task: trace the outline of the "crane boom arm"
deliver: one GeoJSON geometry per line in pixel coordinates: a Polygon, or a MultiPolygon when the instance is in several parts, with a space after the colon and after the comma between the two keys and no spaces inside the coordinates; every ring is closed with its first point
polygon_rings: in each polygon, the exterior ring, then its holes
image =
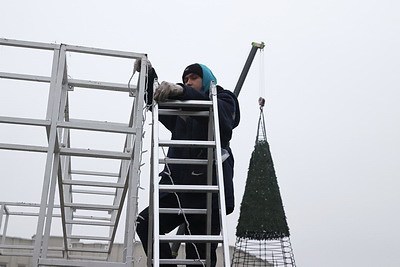
{"type": "Polygon", "coordinates": [[[251,50],[245,64],[238,81],[234,90],[234,94],[238,97],[247,75],[253,60],[258,49],[263,49],[265,46],[264,42],[258,43],[254,42],[253,41],[251,50]]]}

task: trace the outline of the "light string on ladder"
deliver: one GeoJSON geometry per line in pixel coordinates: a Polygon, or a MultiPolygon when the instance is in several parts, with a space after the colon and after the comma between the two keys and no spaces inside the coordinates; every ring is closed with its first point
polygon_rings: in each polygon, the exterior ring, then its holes
{"type": "MultiPolygon", "coordinates": [[[[148,80],[149,65],[147,64],[146,66],[144,88],[144,100],[146,104],[145,105],[142,110],[142,117],[141,128],[144,129],[144,127],[146,120],[146,114],[149,109],[151,106],[151,104],[148,104],[148,92],[147,88],[148,80]]],[[[143,142],[139,142],[140,144],[140,149],[139,149],[141,152],[139,156],[138,178],[141,174],[141,167],[145,164],[143,163],[142,165],[143,154],[147,152],[147,150],[143,150],[143,142]]],[[[136,72],[135,67],[133,67],[132,75],[131,76],[128,82],[128,87],[130,96],[134,96],[133,91],[130,86],[131,81],[133,78],[136,72]]],[[[139,217],[138,210],[138,201],[136,201],[136,214],[134,214],[135,220],[135,230],[137,227],[137,218],[139,217]]],[[[137,188],[137,192],[144,189],[140,184],[140,178],[138,179],[137,188]]],[[[137,261],[133,256],[132,262],[138,262],[142,259],[141,255],[137,261]]],[[[133,241],[134,243],[138,243],[137,239],[136,241],[136,237],[134,234],[133,241]]],[[[143,141],[145,135],[145,131],[143,129],[143,133],[141,137],[143,141]]],[[[139,86],[138,85],[137,90],[139,90],[139,86]]],[[[137,98],[139,94],[136,94],[137,98]]],[[[138,196],[135,197],[138,199],[138,196]]]]}
{"type": "MultiPolygon", "coordinates": [[[[188,230],[189,235],[192,235],[190,228],[190,224],[183,209],[181,205],[181,202],[179,196],[175,191],[174,194],[176,197],[178,203],[178,207],[184,219],[186,226],[187,232],[188,230]]],[[[163,172],[168,176],[170,180],[172,185],[176,185],[175,184],[171,175],[171,172],[168,163],[165,164],[168,171],[169,172],[163,172]]],[[[197,255],[198,259],[202,264],[204,266],[206,265],[201,260],[200,254],[197,247],[195,243],[190,243],[193,245],[197,255]]],[[[162,148],[162,152],[163,152],[165,158],[167,158],[164,148],[162,148]]]]}
{"type": "MultiPolygon", "coordinates": [[[[155,101],[151,101],[149,105],[147,88],[149,65],[147,64],[146,74],[145,79],[145,101],[146,105],[143,109],[143,114],[142,127],[144,126],[146,119],[146,113],[152,106],[156,105],[155,101]]],[[[191,235],[190,226],[189,222],[183,209],[181,205],[181,202],[178,194],[175,191],[174,195],[175,194],[178,204],[180,212],[184,218],[188,233],[191,235]]],[[[169,173],[165,172],[168,176],[172,184],[174,184],[173,178],[172,178],[170,170],[168,163],[166,163],[166,167],[169,173]]],[[[130,83],[135,73],[135,69],[133,67],[133,72],[129,80],[128,85],[129,90],[131,95],[133,95],[133,91],[131,90],[130,83]]],[[[201,261],[200,254],[197,247],[195,243],[191,243],[194,247],[199,261],[201,261]]],[[[142,152],[140,156],[139,174],[140,176],[141,171],[140,167],[142,166],[141,161],[142,163],[142,154],[146,152],[142,150],[142,147],[140,148],[142,152]]],[[[154,86],[153,90],[156,90],[159,84],[157,79],[154,80],[154,86]]],[[[138,213],[138,209],[136,208],[135,218],[139,217],[138,213]]],[[[140,178],[138,184],[138,189],[144,189],[140,185],[140,178]]],[[[163,153],[165,158],[166,156],[165,152],[163,147],[162,149],[163,153]]],[[[137,225],[137,220],[135,220],[135,229],[137,225]]],[[[205,267],[205,263],[201,262],[204,267],[205,267]]],[[[143,139],[145,133],[143,131],[143,139]]],[[[137,242],[135,238],[134,236],[134,241],[137,242]]],[[[139,263],[141,256],[138,261],[139,263]]],[[[142,146],[142,141],[140,145],[142,146]]],[[[136,205],[138,205],[137,203],[136,201],[136,205]]],[[[134,259],[131,261],[135,261],[134,259]]]]}

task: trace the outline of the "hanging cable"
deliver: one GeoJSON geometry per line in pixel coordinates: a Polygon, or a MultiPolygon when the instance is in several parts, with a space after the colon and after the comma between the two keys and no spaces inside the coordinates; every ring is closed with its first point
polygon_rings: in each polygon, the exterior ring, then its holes
{"type": "Polygon", "coordinates": [[[265,98],[266,94],[265,89],[265,73],[264,48],[260,48],[259,67],[259,95],[260,97],[265,98]]]}
{"type": "MultiPolygon", "coordinates": [[[[182,208],[180,199],[178,193],[174,192],[174,194],[177,200],[178,206],[178,208],[184,219],[186,227],[187,230],[189,235],[192,235],[190,228],[190,224],[186,216],[184,209],[182,208]]],[[[167,169],[167,172],[164,171],[165,174],[168,175],[172,185],[174,185],[175,184],[173,178],[172,178],[170,169],[168,163],[165,164],[165,165],[167,169]]],[[[201,261],[200,253],[199,252],[197,247],[195,243],[191,243],[193,246],[195,250],[199,261],[201,261]]],[[[165,158],[168,158],[163,147],[162,150],[165,158]]],[[[204,267],[205,267],[204,263],[202,262],[201,262],[204,267]]]]}

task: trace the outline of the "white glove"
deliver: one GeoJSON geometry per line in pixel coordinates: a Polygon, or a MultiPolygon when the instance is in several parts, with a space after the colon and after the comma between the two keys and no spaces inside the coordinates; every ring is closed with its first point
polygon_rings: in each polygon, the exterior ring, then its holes
{"type": "MultiPolygon", "coordinates": [[[[141,68],[141,59],[136,59],[135,63],[134,64],[134,68],[136,72],[140,72],[141,68]]],[[[148,70],[151,70],[152,69],[152,65],[150,61],[147,59],[146,58],[148,70]]]]}
{"type": "Polygon", "coordinates": [[[154,96],[154,100],[158,101],[162,101],[166,100],[169,96],[175,96],[183,94],[183,90],[184,91],[182,86],[172,83],[164,81],[163,81],[155,92],[154,96]]]}

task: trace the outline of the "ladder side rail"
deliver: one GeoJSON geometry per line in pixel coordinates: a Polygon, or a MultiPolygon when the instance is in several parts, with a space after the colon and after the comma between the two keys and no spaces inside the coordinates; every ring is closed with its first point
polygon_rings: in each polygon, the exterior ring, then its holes
{"type": "MultiPolygon", "coordinates": [[[[123,259],[125,262],[129,261],[128,249],[130,249],[129,246],[128,237],[130,229],[128,228],[130,217],[129,219],[130,213],[130,205],[129,201],[130,197],[129,193],[128,193],[127,209],[125,220],[125,226],[123,244],[124,249],[123,254],[123,259]]],[[[126,161],[121,162],[120,173],[122,172],[123,164],[128,165],[127,163],[123,163],[126,161]]]]}
{"type": "Polygon", "coordinates": [[[220,138],[219,139],[220,133],[219,124],[218,105],[216,84],[212,82],[211,88],[212,100],[214,109],[213,110],[213,114],[216,146],[215,151],[216,169],[217,181],[219,188],[219,200],[220,216],[221,232],[223,239],[223,258],[224,258],[223,262],[225,267],[230,267],[230,261],[229,246],[227,241],[228,237],[227,229],[226,214],[225,191],[224,186],[224,180],[222,164],[222,150],[220,138]]]}
{"type": "MultiPolygon", "coordinates": [[[[125,253],[124,259],[126,259],[126,251],[129,241],[128,243],[129,238],[128,238],[130,214],[129,211],[130,207],[129,198],[129,194],[128,190],[129,186],[129,180],[128,176],[130,175],[131,169],[131,160],[122,160],[120,166],[117,182],[119,184],[123,183],[125,187],[121,188],[116,188],[115,196],[113,201],[113,205],[119,205],[121,208],[128,192],[128,194],[128,198],[126,219],[125,224],[124,247],[125,248],[124,255],[125,253]]],[[[132,150],[132,138],[136,137],[132,135],[127,133],[124,146],[124,151],[132,150]]],[[[110,252],[111,250],[112,244],[116,235],[117,227],[110,228],[109,236],[110,238],[110,252]]],[[[114,210],[111,214],[111,220],[114,221],[116,226],[119,222],[120,216],[122,214],[115,213],[114,210]]],[[[129,124],[129,128],[133,128],[133,116],[134,112],[135,102],[134,102],[132,107],[130,120],[129,124]]]]}
{"type": "MultiPolygon", "coordinates": [[[[43,243],[42,246],[42,253],[41,257],[47,257],[48,246],[49,244],[54,207],[54,205],[57,183],[59,188],[59,193],[60,203],[61,209],[60,209],[63,233],[63,240],[66,252],[68,248],[66,224],[65,211],[63,206],[64,202],[64,198],[62,180],[67,171],[62,171],[62,161],[59,148],[62,144],[64,140],[63,129],[59,129],[57,125],[59,121],[64,121],[67,115],[68,120],[68,112],[66,115],[65,112],[68,102],[68,87],[66,82],[68,77],[67,70],[66,57],[64,63],[60,101],[58,110],[54,109],[58,111],[57,118],[55,122],[55,130],[56,134],[54,155],[54,160],[48,200],[43,243]]],[[[69,190],[66,194],[71,194],[69,190]]],[[[65,54],[65,51],[60,52],[65,54]]]]}
{"type": "MultiPolygon", "coordinates": [[[[61,175],[59,175],[59,194],[64,191],[64,201],[61,202],[61,196],[60,199],[60,214],[63,225],[63,231],[65,228],[65,232],[63,236],[64,247],[63,254],[64,258],[68,258],[68,249],[72,246],[71,239],[73,224],[66,224],[67,219],[73,220],[73,209],[70,207],[61,207],[61,203],[71,203],[73,200],[73,196],[72,185],[64,185],[61,183],[65,180],[68,181],[72,181],[71,166],[71,156],[62,156],[61,159],[64,160],[59,167],[59,171],[61,171],[61,175]]],[[[64,94],[65,96],[63,104],[65,113],[61,113],[64,115],[63,121],[59,119],[59,123],[60,122],[70,121],[69,112],[69,88],[68,84],[64,84],[64,94]]],[[[70,141],[71,133],[71,129],[67,128],[68,129],[59,129],[61,138],[60,143],[62,147],[71,147],[71,139],[70,141]]],[[[66,73],[66,79],[68,76],[66,73]]]]}
{"type": "Polygon", "coordinates": [[[5,239],[7,232],[8,220],[9,214],[6,205],[6,203],[0,203],[0,230],[1,228],[4,214],[5,212],[6,216],[3,227],[3,231],[1,243],[3,245],[5,245],[5,239]]]}
{"type": "MultiPolygon", "coordinates": [[[[68,257],[68,250],[71,246],[69,238],[72,232],[72,224],[66,224],[66,221],[73,219],[73,210],[69,207],[65,207],[64,203],[68,202],[68,203],[72,202],[72,186],[63,184],[63,180],[72,180],[71,171],[71,156],[61,156],[58,169],[58,183],[60,207],[60,215],[62,224],[63,238],[63,255],[65,258],[68,257]]],[[[69,121],[69,97],[68,83],[63,83],[62,100],[62,104],[59,111],[59,118],[57,123],[64,121],[69,121]]],[[[59,138],[59,147],[70,147],[70,129],[64,128],[58,128],[59,138]]],[[[43,244],[44,250],[48,250],[48,240],[43,244]]],[[[50,224],[47,230],[46,228],[46,236],[50,237],[50,224]]],[[[68,76],[67,73],[67,65],[65,68],[64,82],[68,76]]],[[[46,256],[47,259],[47,253],[46,256]]]]}
{"type": "Polygon", "coordinates": [[[138,188],[140,176],[140,168],[142,153],[144,114],[144,103],[143,101],[145,92],[146,82],[147,56],[143,54],[137,57],[142,59],[141,71],[139,77],[136,95],[134,98],[134,104],[132,110],[133,117],[130,118],[130,125],[135,128],[136,135],[129,135],[131,139],[133,139],[132,155],[133,159],[131,158],[129,175],[128,180],[128,191],[127,216],[128,218],[126,227],[127,227],[126,231],[127,235],[126,249],[127,253],[126,262],[128,266],[133,266],[133,256],[134,250],[133,246],[136,230],[136,217],[138,213],[138,188]]]}
{"type": "MultiPolygon", "coordinates": [[[[127,193],[128,187],[128,178],[130,171],[130,161],[128,160],[121,160],[120,170],[117,182],[119,184],[122,180],[125,187],[121,188],[116,188],[114,195],[113,204],[114,205],[118,205],[122,208],[127,193]]],[[[110,220],[114,223],[115,227],[110,227],[109,231],[110,243],[109,241],[110,246],[109,247],[111,253],[112,244],[114,241],[116,235],[117,227],[118,223],[119,225],[120,216],[122,212],[122,211],[118,210],[117,212],[112,210],[110,220]]],[[[128,224],[128,218],[129,214],[127,213],[126,223],[128,224]]],[[[128,204],[127,202],[128,206],[129,208],[129,202],[128,204]]]]}
{"type": "MultiPolygon", "coordinates": [[[[60,56],[61,51],[60,46],[58,49],[54,50],[53,58],[52,67],[49,90],[47,107],[46,116],[46,120],[51,122],[53,110],[54,102],[55,99],[57,94],[57,83],[58,73],[60,65],[60,56]]],[[[47,126],[47,133],[49,139],[50,132],[49,131],[51,126],[47,126]]],[[[64,60],[66,60],[65,57],[65,53],[64,56],[64,60]]],[[[61,85],[61,80],[60,83],[61,85]]]]}
{"type": "Polygon", "coordinates": [[[5,218],[3,233],[2,240],[2,244],[5,244],[5,241],[7,232],[9,219],[10,215],[8,213],[5,218]]]}
{"type": "MultiPolygon", "coordinates": [[[[55,193],[56,193],[57,177],[59,176],[60,156],[59,152],[55,151],[53,155],[53,162],[50,180],[49,193],[48,197],[47,210],[45,214],[44,229],[42,240],[42,250],[39,257],[47,257],[48,246],[50,238],[50,231],[52,222],[54,205],[55,193]]],[[[63,212],[61,209],[61,215],[63,212]]],[[[63,219],[63,216],[60,217],[63,219]]]]}
{"type": "Polygon", "coordinates": [[[9,218],[9,214],[7,214],[5,219],[3,233],[2,240],[2,244],[6,245],[5,244],[6,240],[6,235],[8,227],[9,218]]]}
{"type": "MultiPolygon", "coordinates": [[[[125,228],[124,248],[125,252],[124,261],[128,264],[133,264],[133,254],[134,250],[133,245],[134,245],[133,241],[135,233],[134,218],[131,218],[135,212],[135,206],[133,207],[131,206],[136,204],[137,198],[134,193],[131,192],[131,186],[133,186],[132,182],[133,171],[135,163],[132,161],[129,162],[125,161],[129,166],[129,170],[126,176],[128,176],[124,190],[122,190],[123,198],[124,200],[127,195],[126,221],[125,228]]],[[[110,233],[111,239],[110,245],[109,249],[111,254],[111,249],[116,233],[117,228],[118,227],[114,227],[110,233]]],[[[116,215],[115,220],[117,225],[119,221],[122,212],[117,213],[119,214],[112,213],[116,215]]],[[[123,203],[119,206],[121,207],[123,203]]]]}
{"type": "Polygon", "coordinates": [[[129,189],[130,185],[129,182],[133,167],[132,161],[126,160],[121,161],[120,175],[118,179],[118,184],[122,179],[125,187],[120,188],[116,188],[115,196],[113,202],[113,206],[118,206],[118,210],[112,210],[111,212],[110,221],[113,222],[113,226],[109,230],[109,236],[110,238],[109,243],[109,247],[108,247],[110,255],[116,234],[124,203],[127,195],[128,195],[126,222],[125,228],[126,228],[124,240],[124,248],[126,249],[130,245],[128,236],[130,215],[129,207],[130,203],[129,194],[129,189]]]}
{"type": "Polygon", "coordinates": [[[41,250],[43,230],[48,197],[52,166],[53,162],[53,154],[55,150],[56,142],[56,124],[58,116],[58,112],[60,105],[62,83],[64,72],[65,64],[65,50],[62,45],[60,48],[57,64],[56,78],[52,77],[52,82],[50,87],[50,91],[54,91],[49,93],[49,105],[48,107],[52,110],[48,114],[50,118],[51,124],[48,128],[48,150],[47,152],[44,178],[42,188],[41,204],[39,214],[35,239],[35,243],[32,260],[32,265],[33,267],[37,266],[40,255],[41,250]],[[60,53],[62,49],[63,53],[60,53]]]}
{"type": "MultiPolygon", "coordinates": [[[[58,184],[60,201],[60,212],[62,224],[63,236],[64,253],[64,257],[68,257],[68,250],[71,245],[69,239],[72,233],[72,224],[66,224],[66,221],[73,219],[73,211],[71,207],[67,207],[63,204],[72,202],[72,185],[64,184],[63,181],[68,181],[72,180],[71,171],[71,156],[61,156],[61,159],[59,169],[59,180],[58,184]]],[[[60,142],[62,146],[70,147],[70,129],[62,129],[63,133],[60,142]]],[[[47,248],[47,246],[44,247],[47,248]]]]}
{"type": "MultiPolygon", "coordinates": [[[[148,229],[148,233],[147,260],[147,266],[152,266],[153,244],[152,242],[154,234],[153,230],[154,218],[154,217],[151,211],[153,210],[153,203],[154,201],[153,196],[154,188],[154,184],[153,180],[155,179],[154,168],[154,156],[153,147],[151,148],[150,163],[150,180],[149,201],[149,207],[148,205],[149,214],[148,229]]],[[[152,140],[154,140],[153,134],[153,130],[152,133],[152,140]]]]}
{"type": "MultiPolygon", "coordinates": [[[[2,222],[4,214],[5,208],[5,203],[1,202],[0,203],[0,230],[2,227],[2,222]]],[[[4,234],[3,235],[4,237],[4,234]]]]}
{"type": "Polygon", "coordinates": [[[159,224],[159,175],[158,177],[159,169],[159,165],[158,161],[159,157],[159,143],[158,145],[159,137],[159,126],[158,107],[157,103],[153,106],[152,113],[152,120],[153,128],[152,135],[153,133],[152,156],[152,179],[151,184],[152,190],[151,194],[152,198],[152,212],[149,213],[152,214],[152,238],[148,240],[148,244],[152,243],[152,248],[151,255],[148,251],[149,258],[153,260],[152,265],[158,267],[160,262],[159,224]]]}
{"type": "MultiPolygon", "coordinates": [[[[214,168],[213,164],[214,150],[213,148],[207,148],[207,158],[208,162],[207,167],[207,185],[213,185],[213,180],[214,168]]],[[[206,234],[211,236],[212,214],[213,210],[212,209],[212,192],[207,192],[207,200],[206,205],[207,215],[206,234]]],[[[214,107],[212,105],[209,110],[208,131],[208,140],[212,142],[215,138],[214,127],[220,127],[216,126],[213,117],[213,111],[214,107]]],[[[206,243],[206,266],[211,266],[211,243],[206,243]]]]}
{"type": "MultiPolygon", "coordinates": [[[[65,156],[65,173],[64,177],[68,178],[66,179],[68,180],[72,180],[71,167],[71,157],[67,156],[66,158],[65,156]]],[[[71,247],[70,243],[72,242],[72,225],[68,224],[66,227],[66,235],[65,237],[67,238],[66,243],[68,247],[67,248],[71,247]]],[[[74,218],[73,209],[70,207],[64,207],[65,216],[66,220],[68,218],[72,219],[74,218]]],[[[73,193],[72,189],[72,185],[67,186],[66,184],[64,188],[63,189],[65,193],[66,191],[64,190],[69,190],[67,195],[66,196],[70,198],[66,200],[69,202],[72,202],[73,193]]],[[[70,130],[67,131],[68,135],[68,142],[67,146],[70,146],[70,130]]]]}

